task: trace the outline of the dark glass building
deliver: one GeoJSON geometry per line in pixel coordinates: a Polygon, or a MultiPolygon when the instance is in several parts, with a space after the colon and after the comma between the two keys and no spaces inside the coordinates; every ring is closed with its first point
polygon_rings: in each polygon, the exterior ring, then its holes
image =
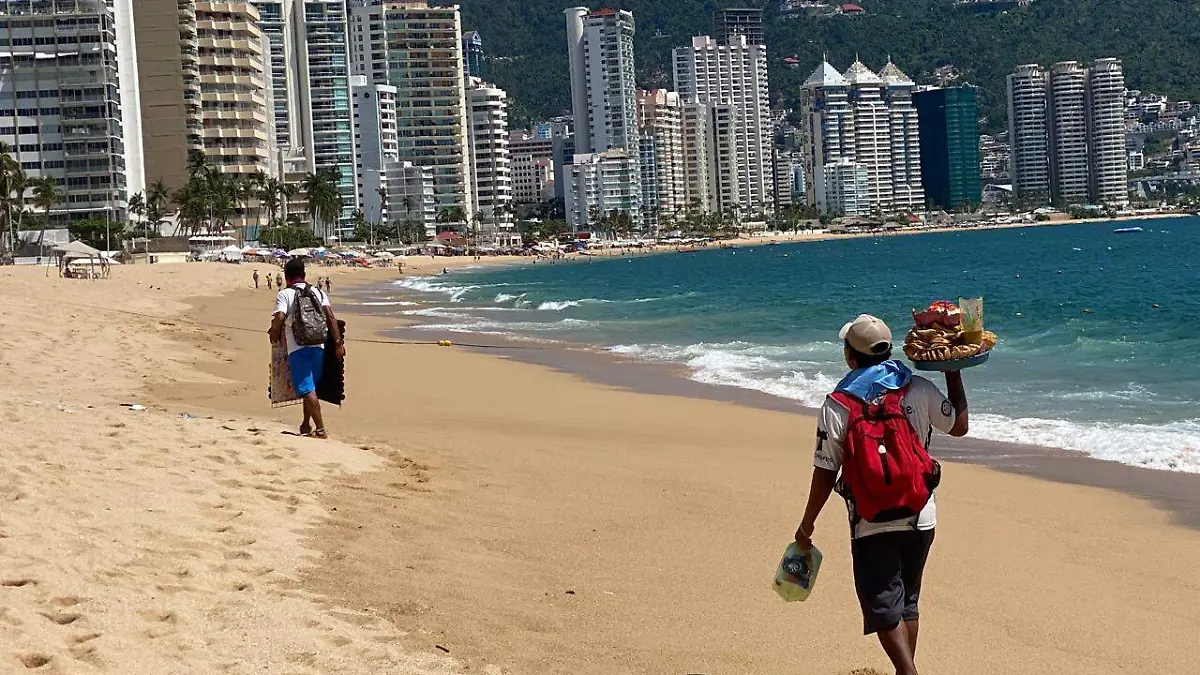
{"type": "Polygon", "coordinates": [[[485,55],[482,38],[477,31],[468,31],[462,36],[463,48],[464,72],[465,76],[483,78],[485,55]]]}
{"type": "Polygon", "coordinates": [[[980,160],[976,90],[968,86],[931,89],[914,93],[913,98],[918,114],[922,177],[926,199],[930,206],[949,211],[966,204],[980,204],[981,198],[980,160]]]}

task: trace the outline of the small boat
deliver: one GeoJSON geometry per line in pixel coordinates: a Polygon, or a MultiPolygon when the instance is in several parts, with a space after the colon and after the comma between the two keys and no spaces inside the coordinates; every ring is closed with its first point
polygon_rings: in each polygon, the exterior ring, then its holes
{"type": "Polygon", "coordinates": [[[1140,233],[1145,230],[1141,227],[1127,227],[1125,228],[1119,228],[1114,230],[1113,232],[1118,234],[1135,233],[1140,233]]]}

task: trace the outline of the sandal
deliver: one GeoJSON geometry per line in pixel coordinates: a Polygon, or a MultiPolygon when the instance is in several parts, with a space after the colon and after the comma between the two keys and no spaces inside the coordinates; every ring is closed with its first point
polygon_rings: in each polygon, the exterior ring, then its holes
{"type": "Polygon", "coordinates": [[[305,435],[310,438],[323,439],[328,439],[328,435],[326,430],[322,428],[318,428],[305,435]]]}

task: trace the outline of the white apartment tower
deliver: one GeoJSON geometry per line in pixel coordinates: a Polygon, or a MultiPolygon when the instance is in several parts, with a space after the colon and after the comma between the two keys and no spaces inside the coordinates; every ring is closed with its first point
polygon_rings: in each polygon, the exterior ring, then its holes
{"type": "Polygon", "coordinates": [[[1125,88],[1122,64],[1117,58],[1096,59],[1087,71],[1088,146],[1092,167],[1090,186],[1090,195],[1093,203],[1122,206],[1128,204],[1128,191],[1125,146],[1124,105],[1125,88]]]}
{"type": "Polygon", "coordinates": [[[576,231],[596,225],[597,220],[613,211],[625,213],[640,227],[643,213],[640,180],[640,143],[638,133],[633,39],[636,26],[631,12],[608,9],[591,11],[583,7],[565,9],[574,124],[574,163],[579,166],[563,168],[564,195],[568,220],[576,231]],[[613,191],[613,180],[619,176],[631,182],[613,191]]]}
{"type": "Polygon", "coordinates": [[[1048,119],[1049,145],[1050,193],[1051,203],[1064,205],[1086,203],[1088,195],[1087,117],[1085,107],[1085,74],[1083,66],[1074,60],[1053,64],[1049,74],[1048,119]]]}
{"type": "Polygon", "coordinates": [[[674,49],[674,84],[681,97],[688,102],[711,104],[710,113],[715,116],[707,129],[713,136],[708,145],[718,151],[709,157],[710,191],[716,200],[715,209],[745,214],[769,212],[773,210],[774,175],[772,159],[773,129],[769,100],[766,49],[763,45],[750,43],[745,35],[732,35],[725,44],[707,36],[694,37],[691,46],[674,49]]]}
{"type": "Polygon", "coordinates": [[[924,210],[925,198],[922,179],[918,119],[918,115],[912,96],[916,84],[889,59],[879,74],[884,83],[884,95],[890,114],[890,138],[893,210],[911,212],[924,210]]]}
{"type": "Polygon", "coordinates": [[[566,9],[567,31],[576,152],[582,154],[621,149],[636,153],[638,148],[636,95],[633,39],[635,31],[634,17],[631,12],[603,9],[591,13],[587,8],[578,7],[566,9]]]}
{"type": "Polygon", "coordinates": [[[385,200],[386,194],[381,194],[383,180],[380,176],[389,160],[394,161],[399,160],[399,146],[397,130],[396,88],[389,85],[368,83],[365,77],[353,76],[351,85],[355,142],[358,149],[356,160],[356,187],[362,212],[367,220],[373,222],[386,222],[389,215],[386,210],[385,200]]]}
{"type": "Polygon", "coordinates": [[[1037,64],[1021,65],[1008,76],[1008,125],[1011,150],[1010,169],[1014,195],[1019,200],[1048,201],[1050,194],[1049,150],[1047,127],[1047,76],[1037,64]]]}
{"type": "Polygon", "coordinates": [[[682,102],[681,107],[681,133],[683,164],[683,209],[689,213],[701,213],[716,210],[715,200],[710,189],[709,162],[710,151],[709,144],[710,135],[709,130],[711,119],[711,104],[682,102]]]}
{"type": "MultiPolygon", "coordinates": [[[[638,113],[640,133],[642,138],[650,141],[652,175],[647,177],[647,172],[643,171],[644,208],[648,215],[654,214],[655,221],[664,216],[676,217],[682,214],[685,206],[685,162],[683,142],[683,107],[679,93],[663,90],[641,91],[638,96],[638,113]]],[[[642,166],[647,164],[645,157],[642,166]]]]}
{"type": "Polygon", "coordinates": [[[1124,114],[1125,89],[1121,62],[1112,58],[1095,60],[1088,68],[1073,60],[1054,64],[1048,73],[1035,64],[1019,66],[1008,78],[1009,129],[1012,148],[1011,161],[1014,191],[1018,197],[1036,203],[1067,205],[1087,203],[1122,206],[1128,203],[1126,169],[1124,114]]]}
{"type": "Polygon", "coordinates": [[[803,164],[809,180],[808,202],[824,213],[839,215],[848,213],[847,208],[858,214],[910,213],[924,208],[924,192],[921,180],[919,138],[916,111],[912,101],[913,82],[890,61],[878,75],[859,61],[855,61],[844,75],[824,61],[805,83],[801,98],[803,164]],[[861,189],[867,190],[865,194],[851,193],[861,189]],[[862,171],[867,181],[858,180],[862,171]]]}
{"type": "Polygon", "coordinates": [[[513,202],[513,183],[509,147],[507,96],[506,92],[477,78],[471,78],[471,88],[467,93],[470,121],[470,143],[471,165],[474,171],[472,182],[475,191],[474,198],[481,230],[495,245],[509,245],[514,227],[511,207],[513,202]]]}
{"type": "Polygon", "coordinates": [[[437,210],[460,210],[465,224],[471,222],[476,209],[469,146],[469,121],[463,65],[461,19],[458,6],[432,6],[425,0],[351,0],[350,40],[353,73],[367,77],[372,82],[389,84],[397,88],[400,159],[433,169],[437,210]]]}
{"type": "MultiPolygon", "coordinates": [[[[272,147],[274,116],[268,96],[270,88],[264,50],[266,42],[259,26],[260,13],[251,3],[244,1],[199,0],[195,4],[201,113],[200,138],[207,162],[224,173],[243,176],[274,173],[276,164],[272,147]]],[[[253,218],[245,213],[238,226],[248,226],[253,218]]]]}
{"type": "MultiPolygon", "coordinates": [[[[54,178],[63,197],[49,214],[56,223],[90,218],[125,220],[128,193],[144,189],[141,152],[142,139],[131,0],[16,0],[0,6],[0,136],[30,180],[42,177],[54,178]]],[[[10,245],[9,232],[0,235],[10,245]]]]}

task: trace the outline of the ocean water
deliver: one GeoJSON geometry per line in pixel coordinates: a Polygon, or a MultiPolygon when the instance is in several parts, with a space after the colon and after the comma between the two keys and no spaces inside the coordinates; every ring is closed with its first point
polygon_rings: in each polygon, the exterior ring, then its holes
{"type": "Polygon", "coordinates": [[[396,305],[395,313],[424,319],[424,331],[494,333],[522,339],[581,343],[637,359],[685,364],[695,380],[715,385],[754,389],[816,407],[844,372],[837,332],[843,323],[866,311],[886,319],[900,343],[911,324],[910,310],[938,299],[984,296],[986,327],[996,332],[1001,340],[988,364],[964,372],[972,411],[972,436],[1082,451],[1098,458],[1159,469],[1200,473],[1200,217],[1142,221],[1143,234],[1115,234],[1110,223],[835,241],[514,266],[403,280],[379,292],[378,302],[419,302],[419,306],[396,305]]]}

